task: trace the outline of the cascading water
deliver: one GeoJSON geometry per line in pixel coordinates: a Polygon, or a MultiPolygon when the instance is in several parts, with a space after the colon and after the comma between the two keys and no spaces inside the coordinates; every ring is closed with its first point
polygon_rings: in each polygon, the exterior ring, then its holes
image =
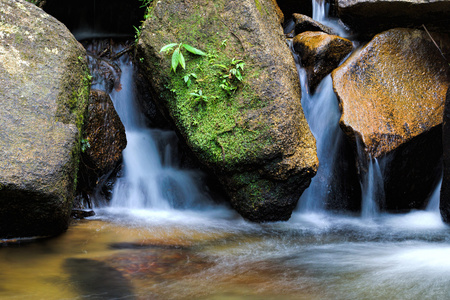
{"type": "Polygon", "coordinates": [[[117,181],[114,188],[111,206],[137,209],[144,208],[150,208],[154,210],[167,210],[175,208],[193,208],[207,198],[206,194],[199,189],[199,183],[194,179],[200,177],[200,173],[193,171],[188,171],[178,168],[177,138],[174,132],[147,128],[144,122],[144,118],[138,109],[135,102],[133,74],[134,68],[130,61],[122,59],[119,66],[122,72],[121,79],[121,89],[112,92],[111,97],[118,113],[125,127],[127,139],[127,146],[123,153],[124,169],[124,176],[117,181]]]}

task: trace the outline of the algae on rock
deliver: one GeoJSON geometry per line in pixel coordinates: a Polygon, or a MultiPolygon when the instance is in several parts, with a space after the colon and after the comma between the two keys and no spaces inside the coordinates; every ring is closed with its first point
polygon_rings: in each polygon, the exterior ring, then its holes
{"type": "Polygon", "coordinates": [[[180,135],[199,160],[217,175],[227,191],[233,206],[246,218],[257,221],[284,220],[288,219],[301,194],[315,174],[318,165],[315,142],[303,114],[300,101],[301,96],[298,76],[293,59],[284,39],[276,4],[272,0],[218,1],[201,0],[193,2],[174,0],[164,0],[151,3],[149,18],[144,22],[137,48],[138,58],[141,62],[140,73],[146,78],[156,102],[168,119],[172,121],[180,135]],[[186,43],[207,52],[209,57],[198,57],[188,54],[186,58],[186,70],[170,72],[170,59],[158,50],[170,43],[186,43]],[[229,94],[220,87],[220,69],[217,65],[231,66],[233,59],[243,60],[245,64],[244,77],[237,90],[229,94]],[[192,73],[198,78],[188,87],[182,77],[192,73]],[[195,100],[192,94],[200,92],[205,97],[201,103],[195,100]]]}

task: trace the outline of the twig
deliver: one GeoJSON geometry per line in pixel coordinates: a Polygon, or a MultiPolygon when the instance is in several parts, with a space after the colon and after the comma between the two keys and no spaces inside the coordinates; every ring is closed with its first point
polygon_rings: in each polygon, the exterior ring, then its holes
{"type": "Polygon", "coordinates": [[[431,35],[424,24],[422,24],[422,26],[434,44],[439,51],[441,55],[448,64],[448,61],[444,54],[443,53],[441,49],[436,42],[432,37],[431,35]]]}

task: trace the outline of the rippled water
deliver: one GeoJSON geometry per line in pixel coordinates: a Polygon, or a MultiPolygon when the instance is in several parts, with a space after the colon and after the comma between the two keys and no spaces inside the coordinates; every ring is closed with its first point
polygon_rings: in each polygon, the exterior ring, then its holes
{"type": "Polygon", "coordinates": [[[294,214],[289,222],[258,224],[246,222],[229,209],[219,207],[213,210],[197,211],[156,211],[106,208],[98,211],[98,215],[90,220],[78,221],[64,234],[59,237],[30,244],[25,243],[0,248],[0,299],[6,299],[395,299],[446,299],[450,292],[450,231],[436,212],[419,211],[403,215],[381,215],[374,219],[326,214],[294,214]]]}

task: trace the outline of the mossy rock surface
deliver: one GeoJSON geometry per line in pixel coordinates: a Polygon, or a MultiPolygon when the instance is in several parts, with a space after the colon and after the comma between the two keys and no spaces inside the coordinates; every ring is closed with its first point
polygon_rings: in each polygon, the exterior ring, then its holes
{"type": "Polygon", "coordinates": [[[22,0],[0,0],[0,101],[2,108],[0,112],[0,122],[2,126],[0,133],[0,237],[48,235],[58,234],[67,228],[76,181],[76,176],[79,160],[79,140],[85,117],[90,84],[84,49],[75,39],[64,25],[34,5],[22,0]]]}
{"type": "Polygon", "coordinates": [[[301,194],[315,174],[318,165],[315,142],[302,112],[300,86],[294,61],[283,35],[276,4],[272,0],[220,1],[192,1],[164,0],[151,3],[149,18],[145,21],[138,45],[138,58],[141,62],[140,71],[147,78],[157,104],[174,124],[182,137],[200,161],[217,175],[229,193],[233,206],[246,218],[257,221],[287,219],[301,194]],[[209,54],[205,58],[184,52],[186,60],[186,70],[179,68],[176,73],[171,70],[171,56],[159,52],[162,46],[171,43],[185,43],[200,49],[209,54]],[[221,64],[232,69],[234,59],[245,62],[242,82],[236,81],[237,90],[229,94],[220,87],[221,64]],[[189,86],[184,82],[183,77],[193,72],[198,78],[189,86]],[[200,100],[191,94],[201,91],[204,97],[200,100]],[[252,194],[246,194],[245,190],[251,190],[252,194]]]}

